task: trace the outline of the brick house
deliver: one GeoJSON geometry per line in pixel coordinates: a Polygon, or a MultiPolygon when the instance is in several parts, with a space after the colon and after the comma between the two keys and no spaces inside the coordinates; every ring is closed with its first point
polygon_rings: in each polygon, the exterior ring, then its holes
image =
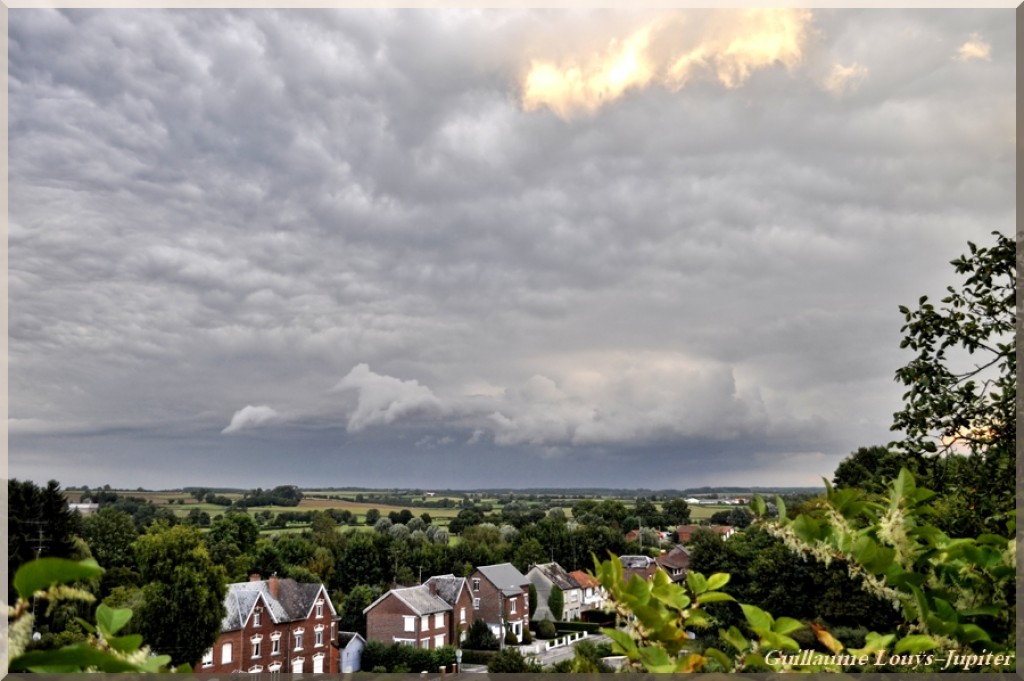
{"type": "Polygon", "coordinates": [[[469,581],[463,577],[457,577],[452,574],[430,577],[425,583],[439,597],[452,607],[448,641],[453,645],[458,645],[463,641],[474,620],[473,598],[470,592],[469,581]]]}
{"type": "Polygon", "coordinates": [[[436,590],[425,584],[419,586],[391,589],[363,610],[367,627],[366,641],[378,641],[389,645],[398,643],[423,648],[437,648],[451,643],[450,637],[452,607],[436,594],[436,590]]]}
{"type": "Polygon", "coordinates": [[[687,573],[690,560],[690,555],[686,548],[681,545],[676,545],[671,550],[663,553],[655,559],[660,568],[666,572],[672,581],[677,583],[685,581],[686,573],[687,573]]]}
{"type": "Polygon", "coordinates": [[[529,589],[530,581],[510,563],[478,567],[470,577],[470,591],[473,598],[474,618],[484,620],[499,639],[503,641],[506,631],[510,629],[518,641],[522,641],[523,631],[528,629],[529,621],[529,589]]]}
{"type": "Polygon", "coordinates": [[[229,674],[235,672],[338,673],[340,655],[335,643],[338,617],[323,585],[299,583],[291,579],[280,579],[275,575],[264,581],[257,575],[252,575],[249,582],[229,584],[225,599],[226,616],[222,621],[220,633],[214,645],[194,667],[197,673],[229,674]]]}
{"type": "Polygon", "coordinates": [[[687,524],[685,525],[679,525],[676,530],[676,534],[679,542],[683,544],[689,543],[692,539],[694,534],[700,531],[710,531],[718,534],[723,539],[727,539],[737,532],[733,526],[713,525],[701,525],[687,524]]]}

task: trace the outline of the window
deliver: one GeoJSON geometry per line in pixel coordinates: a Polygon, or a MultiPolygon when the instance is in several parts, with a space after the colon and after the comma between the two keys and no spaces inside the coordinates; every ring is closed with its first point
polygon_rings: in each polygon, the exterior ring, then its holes
{"type": "Polygon", "coordinates": [[[424,614],[421,618],[421,631],[425,631],[429,630],[429,616],[424,614]]]}
{"type": "Polygon", "coordinates": [[[279,674],[282,666],[280,662],[269,665],[268,670],[271,674],[279,674]]]}
{"type": "Polygon", "coordinates": [[[479,591],[480,589],[480,579],[476,578],[472,580],[473,586],[473,591],[479,591]]]}
{"type": "Polygon", "coordinates": [[[262,636],[257,635],[251,638],[252,648],[252,657],[257,658],[261,656],[261,646],[262,636]]]}
{"type": "Polygon", "coordinates": [[[425,638],[420,641],[420,647],[424,649],[429,649],[430,645],[430,640],[429,638],[425,638]]]}
{"type": "Polygon", "coordinates": [[[253,618],[253,623],[254,627],[261,627],[261,619],[262,613],[258,608],[254,613],[253,618]]]}
{"type": "Polygon", "coordinates": [[[401,645],[410,646],[414,647],[416,642],[414,639],[409,639],[393,638],[395,645],[401,645]]]}
{"type": "Polygon", "coordinates": [[[263,668],[261,665],[256,665],[249,668],[249,673],[258,673],[262,672],[263,668]]]}
{"type": "Polygon", "coordinates": [[[435,613],[434,618],[434,628],[442,628],[444,625],[444,617],[443,613],[435,613]]]}
{"type": "Polygon", "coordinates": [[[281,636],[279,632],[277,632],[271,636],[272,649],[271,650],[271,655],[281,655],[280,642],[280,638],[281,636]]]}
{"type": "Polygon", "coordinates": [[[316,617],[319,618],[323,617],[323,601],[321,600],[316,602],[316,617]]]}
{"type": "Polygon", "coordinates": [[[474,598],[473,601],[473,609],[475,610],[479,610],[480,608],[480,599],[478,598],[474,598]]]}
{"type": "Polygon", "coordinates": [[[214,662],[214,653],[212,648],[204,653],[202,660],[202,667],[211,667],[214,662]]]}
{"type": "Polygon", "coordinates": [[[294,650],[301,650],[303,646],[303,632],[295,632],[295,639],[294,650]]]}
{"type": "Polygon", "coordinates": [[[466,608],[461,606],[460,611],[460,622],[464,624],[467,620],[466,614],[466,608]]]}
{"type": "Polygon", "coordinates": [[[222,647],[221,663],[226,664],[231,663],[232,659],[233,652],[232,647],[232,643],[228,642],[223,644],[222,647]]]}
{"type": "Polygon", "coordinates": [[[513,598],[511,599],[510,600],[510,613],[512,614],[516,614],[517,612],[517,604],[518,600],[517,598],[513,598]]]}
{"type": "Polygon", "coordinates": [[[435,648],[439,648],[444,646],[444,641],[445,637],[443,633],[434,637],[434,644],[435,648]]]}
{"type": "Polygon", "coordinates": [[[415,616],[404,616],[404,631],[409,632],[415,632],[415,616]]]}
{"type": "Polygon", "coordinates": [[[321,625],[315,628],[315,646],[319,647],[323,646],[324,637],[323,636],[323,626],[321,625]]]}
{"type": "Polygon", "coordinates": [[[303,671],[304,658],[299,657],[292,660],[292,673],[302,673],[303,671]]]}
{"type": "Polygon", "coordinates": [[[325,657],[322,653],[313,656],[313,674],[320,674],[324,673],[324,657],[325,657]]]}

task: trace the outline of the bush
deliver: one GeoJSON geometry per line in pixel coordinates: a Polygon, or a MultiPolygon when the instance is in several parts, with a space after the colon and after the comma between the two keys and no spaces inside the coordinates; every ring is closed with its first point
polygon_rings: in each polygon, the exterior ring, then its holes
{"type": "Polygon", "coordinates": [[[489,673],[515,673],[540,672],[540,665],[529,662],[524,658],[516,648],[505,648],[494,655],[488,663],[487,668],[489,673]]]}
{"type": "Polygon", "coordinates": [[[528,644],[532,643],[533,639],[532,635],[528,627],[523,631],[522,642],[524,644],[528,644]]]}
{"type": "Polygon", "coordinates": [[[552,613],[555,620],[561,620],[563,616],[564,604],[564,596],[562,590],[553,586],[547,601],[548,606],[552,613]]]}
{"type": "Polygon", "coordinates": [[[506,632],[504,639],[504,643],[511,646],[516,645],[520,642],[519,641],[513,632],[510,627],[506,632]]]}
{"type": "Polygon", "coordinates": [[[539,638],[548,639],[555,638],[557,635],[557,630],[555,624],[548,620],[542,620],[537,623],[537,634],[539,638]]]}
{"type": "Polygon", "coordinates": [[[560,622],[555,626],[559,632],[575,633],[577,632],[584,631],[591,635],[595,635],[600,633],[601,625],[596,623],[582,622],[560,622]]]}
{"type": "Polygon", "coordinates": [[[468,630],[466,639],[464,643],[465,648],[480,650],[497,650],[499,647],[499,642],[497,638],[483,620],[475,620],[468,630]]]}

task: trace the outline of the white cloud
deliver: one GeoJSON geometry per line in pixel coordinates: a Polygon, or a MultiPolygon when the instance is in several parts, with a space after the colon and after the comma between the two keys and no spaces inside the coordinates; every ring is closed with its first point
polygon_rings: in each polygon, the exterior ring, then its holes
{"type": "Polygon", "coordinates": [[[349,414],[347,426],[348,432],[359,432],[370,426],[391,424],[402,417],[418,413],[435,414],[442,411],[441,403],[431,390],[414,380],[402,380],[389,376],[374,373],[366,363],[360,363],[335,385],[334,391],[354,390],[358,392],[356,408],[349,414]]]}
{"type": "Polygon", "coordinates": [[[958,48],[956,58],[962,61],[977,60],[991,61],[991,45],[982,39],[979,33],[972,33],[967,41],[958,48]]]}
{"type": "Polygon", "coordinates": [[[835,63],[823,82],[825,89],[837,96],[841,96],[857,88],[867,76],[867,68],[856,62],[846,65],[835,63]]]}
{"type": "Polygon", "coordinates": [[[265,405],[256,406],[248,405],[242,409],[237,411],[233,416],[229,425],[220,432],[223,434],[230,434],[239,432],[243,430],[259,427],[280,420],[281,416],[277,411],[270,407],[265,405]]]}

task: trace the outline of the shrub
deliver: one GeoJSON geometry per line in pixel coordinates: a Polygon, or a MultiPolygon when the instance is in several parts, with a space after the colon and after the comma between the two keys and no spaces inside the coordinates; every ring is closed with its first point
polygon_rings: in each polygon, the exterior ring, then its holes
{"type": "Polygon", "coordinates": [[[542,620],[537,623],[537,634],[539,638],[548,639],[555,638],[557,635],[557,630],[555,624],[549,620],[542,620]]]}
{"type": "Polygon", "coordinates": [[[557,587],[553,587],[547,601],[548,606],[552,613],[555,620],[561,620],[563,616],[564,604],[564,596],[562,590],[557,587]]]}
{"type": "Polygon", "coordinates": [[[488,663],[487,668],[489,673],[517,673],[536,672],[540,671],[540,665],[527,661],[516,648],[505,648],[494,655],[488,663]]]}
{"type": "Polygon", "coordinates": [[[475,620],[468,630],[466,639],[464,643],[465,648],[480,650],[497,650],[499,647],[499,642],[497,638],[483,620],[475,620]]]}
{"type": "Polygon", "coordinates": [[[519,641],[516,636],[510,628],[508,628],[504,637],[504,643],[507,645],[515,645],[519,643],[519,641]]]}

